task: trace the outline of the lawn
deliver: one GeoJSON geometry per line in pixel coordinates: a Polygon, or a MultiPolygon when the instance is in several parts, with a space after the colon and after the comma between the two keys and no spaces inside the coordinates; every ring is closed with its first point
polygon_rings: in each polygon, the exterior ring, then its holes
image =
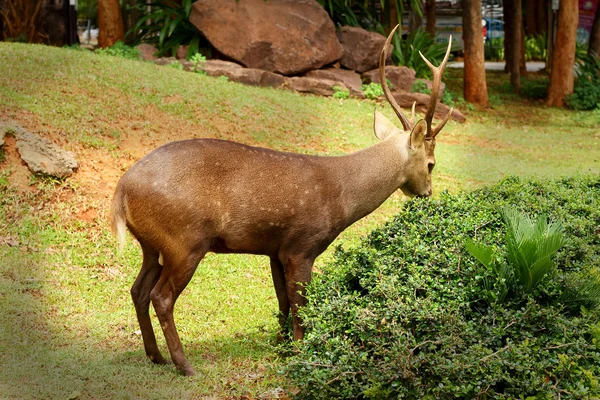
{"type": "MultiPolygon", "coordinates": [[[[284,357],[275,346],[277,306],[267,258],[242,255],[208,255],[176,305],[175,317],[186,354],[199,375],[189,379],[178,375],[172,366],[156,367],[146,359],[129,291],[141,263],[140,249],[132,239],[120,253],[107,227],[108,205],[118,178],[143,155],[168,141],[196,137],[222,138],[282,150],[313,154],[342,154],[373,144],[372,117],[375,106],[392,120],[393,112],[385,103],[351,99],[343,100],[301,95],[287,91],[252,87],[165,67],[79,51],[32,45],[0,43],[0,122],[14,121],[75,153],[80,165],[78,173],[64,181],[30,176],[15,154],[14,140],[8,137],[0,168],[0,352],[0,398],[124,399],[276,397],[287,382],[276,372],[284,357]]],[[[553,109],[517,97],[506,90],[507,76],[491,72],[488,77],[493,108],[465,110],[467,123],[450,122],[438,137],[434,178],[435,190],[467,190],[495,182],[507,175],[552,177],[600,172],[600,114],[553,109]]],[[[400,211],[405,198],[396,193],[376,212],[352,226],[316,262],[317,271],[331,256],[331,248],[356,244],[362,235],[400,211]]],[[[446,81],[453,94],[462,93],[460,71],[449,71],[446,81]]],[[[161,330],[153,316],[160,347],[166,352],[161,330]]]]}

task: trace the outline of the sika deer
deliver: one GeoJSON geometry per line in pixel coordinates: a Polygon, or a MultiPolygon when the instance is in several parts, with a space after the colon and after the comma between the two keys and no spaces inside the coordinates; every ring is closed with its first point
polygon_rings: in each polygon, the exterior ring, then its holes
{"type": "Polygon", "coordinates": [[[117,185],[111,212],[112,227],[122,246],[127,228],[141,244],[143,259],[141,270],[131,289],[131,293],[142,334],[146,353],[154,363],[166,363],[158,348],[149,315],[149,303],[153,304],[174,363],[186,376],[196,373],[185,357],[173,317],[174,303],[190,280],[199,263],[207,252],[268,255],[280,311],[280,324],[285,321],[291,308],[294,340],[303,338],[304,330],[296,310],[305,304],[304,291],[311,278],[313,262],[345,228],[373,211],[399,188],[408,196],[428,196],[432,195],[431,174],[434,164],[435,137],[449,118],[450,112],[435,129],[432,124],[439,86],[451,45],[438,69],[425,60],[435,74],[432,95],[425,118],[414,123],[414,106],[410,121],[403,115],[386,84],[384,69],[387,49],[397,27],[389,35],[381,53],[379,71],[386,98],[402,122],[404,132],[375,110],[374,131],[380,143],[350,155],[336,157],[312,156],[281,152],[216,139],[198,139],[169,143],[151,152],[127,171],[117,185]]]}

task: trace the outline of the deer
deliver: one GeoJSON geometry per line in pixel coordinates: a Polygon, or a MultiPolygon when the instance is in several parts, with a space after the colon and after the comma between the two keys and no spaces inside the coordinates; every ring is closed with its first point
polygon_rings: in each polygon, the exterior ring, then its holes
{"type": "Polygon", "coordinates": [[[159,350],[148,309],[151,302],[161,326],[172,361],[180,372],[188,376],[195,375],[195,370],[185,356],[173,316],[175,302],[191,279],[199,263],[208,252],[263,255],[268,256],[279,309],[279,322],[283,330],[291,310],[294,340],[302,340],[305,330],[297,310],[306,304],[306,288],[310,281],[314,260],[351,224],[371,213],[398,189],[408,196],[428,197],[432,195],[431,174],[436,162],[434,152],[437,135],[451,116],[452,109],[435,128],[432,124],[441,80],[451,50],[451,38],[443,61],[438,68],[421,55],[433,73],[432,92],[424,118],[415,122],[415,104],[409,120],[395,101],[385,77],[385,61],[396,26],[388,36],[379,58],[379,77],[385,96],[404,128],[399,129],[379,111],[374,110],[374,132],[379,141],[374,145],[350,154],[339,156],[308,155],[277,151],[224,140],[205,138],[172,142],[155,149],[132,166],[120,179],[115,190],[110,213],[111,227],[122,249],[127,229],[140,244],[143,258],[141,269],[130,290],[142,336],[146,355],[156,364],[168,363],[159,350]]]}

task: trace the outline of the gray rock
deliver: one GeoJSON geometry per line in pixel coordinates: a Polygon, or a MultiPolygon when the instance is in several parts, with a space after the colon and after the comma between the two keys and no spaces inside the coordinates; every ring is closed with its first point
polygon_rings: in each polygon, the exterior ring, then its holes
{"type": "Polygon", "coordinates": [[[336,36],[334,24],[322,6],[315,0],[242,0],[198,0],[193,4],[189,22],[195,25],[217,51],[247,67],[261,69],[286,75],[294,75],[330,64],[341,58],[343,50],[336,36]]]}
{"type": "MultiPolygon", "coordinates": [[[[386,39],[383,35],[360,28],[348,26],[343,26],[337,32],[337,36],[343,48],[343,55],[340,61],[342,66],[361,73],[378,67],[380,54],[386,39]]],[[[389,55],[387,61],[391,60],[391,51],[392,45],[387,51],[389,55]]]]}
{"type": "Polygon", "coordinates": [[[64,178],[72,175],[74,171],[78,168],[78,164],[72,153],[64,150],[55,144],[48,140],[40,137],[27,131],[21,127],[15,124],[0,124],[0,132],[12,131],[16,140],[16,147],[22,159],[28,166],[32,172],[53,176],[59,178],[64,178]]]}
{"type": "Polygon", "coordinates": [[[344,82],[325,79],[321,79],[305,77],[293,77],[289,79],[289,87],[293,90],[299,92],[311,93],[323,96],[332,96],[335,92],[334,87],[338,87],[342,90],[348,90],[344,82]]]}
{"type": "MultiPolygon", "coordinates": [[[[410,92],[415,79],[416,72],[408,67],[402,66],[385,66],[385,75],[392,85],[391,90],[395,92],[402,92],[400,91],[410,92]]],[[[380,83],[378,68],[362,74],[362,79],[367,83],[380,83]]]]}
{"type": "Polygon", "coordinates": [[[323,79],[327,79],[335,81],[343,82],[350,91],[350,95],[361,98],[365,98],[361,89],[362,85],[362,81],[360,75],[354,71],[335,68],[328,68],[326,69],[315,70],[307,72],[304,76],[311,78],[323,79]]]}

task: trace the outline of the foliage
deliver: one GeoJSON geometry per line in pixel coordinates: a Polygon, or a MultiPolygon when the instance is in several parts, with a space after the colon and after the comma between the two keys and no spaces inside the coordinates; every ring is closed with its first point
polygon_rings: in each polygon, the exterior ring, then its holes
{"type": "Polygon", "coordinates": [[[177,61],[173,61],[166,65],[168,66],[168,67],[179,70],[184,70],[184,66],[179,62],[177,61]]]}
{"type": "Polygon", "coordinates": [[[349,89],[340,87],[338,86],[334,86],[333,89],[334,91],[333,98],[342,99],[346,99],[350,97],[349,89]]]}
{"type": "Polygon", "coordinates": [[[585,54],[579,58],[576,67],[577,77],[574,88],[574,92],[565,97],[565,102],[569,108],[577,110],[592,110],[600,107],[600,58],[585,54]]]}
{"type": "MultiPolygon", "coordinates": [[[[390,28],[389,24],[391,4],[393,1],[396,11],[395,19],[401,22],[404,9],[405,2],[398,0],[390,0],[386,1],[378,0],[317,0],[328,13],[336,25],[343,26],[348,26],[361,27],[367,30],[385,34],[385,27],[390,28]]],[[[408,0],[408,7],[421,15],[421,2],[417,0],[408,0]]]]}
{"type": "Polygon", "coordinates": [[[140,59],[141,55],[140,51],[136,48],[130,46],[119,40],[112,46],[105,48],[106,49],[99,48],[95,51],[97,54],[111,56],[121,57],[121,58],[137,60],[140,59]]]}
{"type": "MultiPolygon", "coordinates": [[[[431,94],[431,89],[429,89],[426,83],[422,80],[415,80],[411,87],[411,92],[416,93],[431,94]]],[[[446,88],[443,93],[441,98],[441,102],[453,108],[455,105],[454,97],[450,91],[446,88]]]]}
{"type": "Polygon", "coordinates": [[[145,0],[138,0],[136,7],[140,10],[142,16],[131,30],[125,35],[134,34],[134,44],[136,45],[142,42],[153,44],[158,50],[158,56],[175,55],[180,45],[189,46],[187,54],[187,58],[199,52],[200,44],[206,43],[199,31],[189,20],[191,10],[192,0],[183,0],[179,2],[175,0],[169,0],[153,2],[148,4],[145,0]]]}
{"type": "Polygon", "coordinates": [[[512,207],[504,207],[501,212],[506,228],[506,259],[499,260],[495,253],[494,247],[473,241],[469,239],[466,243],[466,247],[470,254],[476,258],[494,275],[496,281],[492,284],[488,279],[484,280],[484,286],[491,296],[490,300],[503,302],[509,292],[514,296],[522,289],[529,293],[540,283],[541,279],[553,271],[554,265],[551,258],[564,243],[563,228],[559,222],[548,223],[546,215],[540,215],[535,223],[526,215],[520,213],[512,207]]]}
{"type": "Polygon", "coordinates": [[[484,49],[484,56],[486,60],[495,61],[501,61],[505,59],[504,50],[504,38],[491,38],[490,40],[486,41],[484,49]]]}
{"type": "Polygon", "coordinates": [[[41,18],[44,0],[5,0],[0,9],[0,18],[2,21],[2,33],[6,41],[34,43],[42,43],[46,41],[48,37],[41,22],[41,18]]]}
{"type": "Polygon", "coordinates": [[[361,88],[364,94],[367,99],[375,99],[384,95],[383,89],[381,85],[382,84],[372,82],[368,84],[363,84],[361,88]]]}
{"type": "Polygon", "coordinates": [[[398,64],[406,66],[415,70],[417,78],[426,78],[431,79],[431,72],[428,66],[422,59],[419,53],[420,52],[434,65],[439,65],[444,57],[446,51],[447,45],[440,43],[436,43],[433,37],[421,27],[409,34],[406,39],[400,40],[396,34],[393,40],[394,47],[393,54],[394,61],[398,64]]]}
{"type": "Polygon", "coordinates": [[[197,73],[203,74],[207,74],[204,70],[204,66],[206,61],[206,57],[200,53],[197,53],[190,57],[190,62],[192,62],[193,66],[193,71],[197,73]]]}
{"type": "Polygon", "coordinates": [[[549,79],[545,77],[541,79],[530,78],[526,78],[522,79],[522,85],[519,93],[523,96],[531,99],[538,100],[544,99],[547,97],[549,84],[549,79]]]}
{"type": "Polygon", "coordinates": [[[530,36],[525,39],[525,57],[526,61],[534,60],[545,61],[547,58],[547,33],[542,34],[530,36]]]}
{"type": "MultiPolygon", "coordinates": [[[[444,193],[437,199],[416,199],[407,203],[404,210],[384,226],[372,232],[359,247],[347,250],[338,249],[333,262],[316,275],[308,291],[308,304],[302,311],[307,333],[296,354],[288,360],[285,371],[299,390],[298,398],[525,398],[529,397],[574,399],[599,396],[600,352],[598,346],[598,311],[582,308],[580,303],[566,304],[568,285],[575,285],[571,292],[580,293],[586,288],[575,284],[580,276],[598,283],[600,237],[595,233],[600,225],[600,176],[591,176],[550,181],[532,181],[509,178],[492,187],[455,195],[444,193]],[[469,255],[464,244],[473,237],[494,247],[495,253],[485,255],[484,263],[491,265],[491,260],[503,251],[511,252],[505,244],[507,230],[500,211],[507,205],[534,215],[548,214],[552,220],[562,220],[567,242],[558,252],[556,268],[550,268],[548,278],[540,280],[532,292],[520,291],[499,301],[492,298],[490,289],[500,278],[507,279],[509,270],[494,272],[469,255]]],[[[530,228],[514,227],[515,237],[530,228]]],[[[539,222],[538,231],[545,231],[547,226],[539,222]]],[[[598,297],[598,292],[590,292],[587,297],[598,297]]]]}

